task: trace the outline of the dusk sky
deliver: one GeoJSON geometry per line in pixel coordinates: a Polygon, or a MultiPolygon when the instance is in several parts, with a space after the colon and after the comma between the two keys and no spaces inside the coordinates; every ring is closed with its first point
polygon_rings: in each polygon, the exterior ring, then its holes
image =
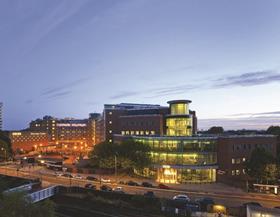
{"type": "Polygon", "coordinates": [[[0,0],[0,99],[4,104],[4,129],[11,130],[26,128],[31,120],[48,115],[59,117],[87,118],[90,112],[102,112],[103,104],[124,102],[139,103],[148,103],[165,105],[169,99],[189,99],[193,101],[190,108],[196,110],[199,122],[198,129],[205,129],[213,125],[220,125],[228,129],[246,128],[253,129],[267,128],[271,124],[280,126],[280,0],[274,0],[142,0],[0,0]]]}

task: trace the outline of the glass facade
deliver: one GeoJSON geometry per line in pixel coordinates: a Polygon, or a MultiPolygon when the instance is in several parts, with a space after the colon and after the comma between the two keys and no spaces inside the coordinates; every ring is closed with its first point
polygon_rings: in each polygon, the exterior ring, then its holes
{"type": "Polygon", "coordinates": [[[140,143],[149,145],[152,150],[150,154],[153,163],[153,167],[145,171],[145,176],[154,176],[159,182],[168,183],[203,183],[214,182],[216,181],[217,149],[216,138],[194,137],[170,137],[164,136],[162,137],[133,137],[134,140],[140,143]]]}
{"type": "Polygon", "coordinates": [[[171,115],[188,115],[189,113],[189,111],[188,104],[184,103],[175,103],[177,104],[172,104],[170,105],[171,115]]]}
{"type": "Polygon", "coordinates": [[[182,116],[184,117],[167,117],[166,120],[166,128],[167,128],[166,132],[167,136],[191,136],[192,134],[192,118],[190,117],[186,117],[182,116]]]}

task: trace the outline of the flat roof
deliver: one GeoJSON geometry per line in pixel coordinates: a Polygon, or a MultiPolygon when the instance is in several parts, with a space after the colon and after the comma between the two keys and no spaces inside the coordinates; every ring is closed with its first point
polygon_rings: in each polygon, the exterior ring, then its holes
{"type": "Polygon", "coordinates": [[[169,104],[183,103],[187,103],[186,104],[193,102],[190,100],[172,100],[167,102],[169,104]]]}

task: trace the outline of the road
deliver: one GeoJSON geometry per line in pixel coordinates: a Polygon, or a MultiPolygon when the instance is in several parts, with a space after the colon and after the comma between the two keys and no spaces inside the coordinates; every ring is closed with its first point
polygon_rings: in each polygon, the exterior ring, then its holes
{"type": "MultiPolygon", "coordinates": [[[[262,206],[271,208],[280,205],[280,196],[260,194],[250,193],[235,193],[209,192],[208,193],[206,188],[205,191],[191,191],[175,190],[171,189],[167,190],[164,189],[150,188],[131,186],[116,184],[106,184],[112,187],[121,186],[126,193],[135,194],[143,194],[148,191],[153,191],[157,197],[167,198],[171,198],[178,194],[186,194],[193,200],[203,197],[210,197],[214,199],[216,203],[224,205],[228,207],[233,207],[242,205],[244,203],[253,201],[262,204],[262,206]]],[[[85,184],[90,183],[96,185],[98,189],[100,186],[100,182],[94,182],[82,179],[78,179],[61,177],[55,176],[52,171],[48,172],[44,170],[44,174],[41,170],[36,170],[27,168],[23,171],[18,171],[14,168],[1,166],[0,169],[0,174],[5,174],[11,176],[15,176],[27,178],[39,178],[43,181],[43,185],[52,185],[75,186],[84,187],[85,184]]]]}

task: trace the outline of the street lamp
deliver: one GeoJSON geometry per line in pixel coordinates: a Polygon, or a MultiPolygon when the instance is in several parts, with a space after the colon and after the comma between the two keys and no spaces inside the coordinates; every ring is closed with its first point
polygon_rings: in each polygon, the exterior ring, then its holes
{"type": "Polygon", "coordinates": [[[4,154],[5,158],[5,163],[7,160],[7,154],[6,149],[2,147],[1,150],[4,151],[4,152],[5,156],[4,154]]]}

